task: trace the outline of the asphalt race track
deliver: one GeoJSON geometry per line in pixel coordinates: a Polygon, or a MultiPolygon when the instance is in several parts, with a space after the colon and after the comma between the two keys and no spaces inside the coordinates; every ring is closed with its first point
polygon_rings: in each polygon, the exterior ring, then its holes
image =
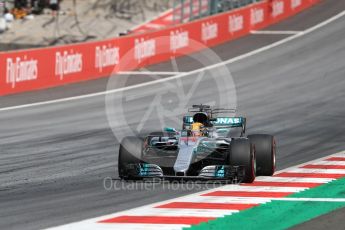
{"type": "MultiPolygon", "coordinates": [[[[34,229],[54,226],[111,213],[191,193],[196,191],[166,189],[158,184],[154,190],[108,191],[103,188],[103,179],[107,177],[116,178],[117,156],[118,142],[109,126],[105,106],[105,95],[58,103],[5,111],[0,111],[1,128],[0,141],[0,229],[34,229]]],[[[231,71],[236,87],[239,113],[248,116],[248,133],[261,132],[273,133],[278,141],[279,148],[277,165],[281,169],[344,150],[345,135],[343,131],[345,119],[345,17],[341,17],[327,26],[277,47],[226,66],[231,71]]],[[[157,85],[148,85],[123,92],[128,100],[124,100],[123,105],[129,127],[136,126],[143,116],[155,93],[161,94],[167,103],[162,105],[166,112],[178,105],[177,96],[173,93],[164,94],[164,88],[157,85]],[[153,95],[142,96],[143,91],[153,95]]],[[[334,0],[325,0],[322,4],[310,10],[271,28],[278,30],[296,30],[305,29],[338,13],[345,9],[345,2],[334,0]]],[[[33,93],[5,97],[0,100],[2,105],[19,105],[29,100],[39,101],[74,95],[69,90],[76,90],[84,93],[104,89],[106,81],[102,80],[33,93]]],[[[286,37],[281,35],[252,35],[234,42],[222,45],[213,49],[223,60],[240,54],[286,37]]],[[[188,104],[214,101],[226,94],[222,91],[214,91],[214,79],[209,76],[218,70],[206,71],[195,93],[188,104]]],[[[181,58],[177,63],[182,72],[201,67],[186,58],[181,58]]],[[[198,74],[181,78],[182,86],[185,90],[192,87],[198,74]]],[[[158,117],[157,113],[149,117],[144,131],[155,129],[158,117]]],[[[153,71],[171,71],[170,63],[165,63],[149,68],[153,71]]],[[[310,229],[314,222],[299,225],[299,229],[310,229]]],[[[340,223],[342,215],[337,214],[338,220],[333,220],[333,230],[340,223]]],[[[136,76],[140,81],[146,81],[144,76],[136,76]]],[[[128,84],[135,84],[132,77],[128,84]]]]}

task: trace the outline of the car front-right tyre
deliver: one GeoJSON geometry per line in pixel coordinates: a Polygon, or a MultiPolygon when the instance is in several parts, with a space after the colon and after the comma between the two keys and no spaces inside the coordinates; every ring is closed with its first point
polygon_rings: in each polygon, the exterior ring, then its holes
{"type": "Polygon", "coordinates": [[[275,139],[272,135],[262,134],[256,134],[254,135],[248,135],[248,138],[250,141],[254,146],[256,158],[257,168],[257,176],[271,176],[274,174],[276,166],[276,143],[275,139]]]}
{"type": "Polygon", "coordinates": [[[238,139],[234,139],[231,141],[230,148],[229,162],[230,166],[243,166],[245,170],[245,174],[242,182],[247,183],[251,183],[255,180],[256,172],[256,162],[254,150],[252,145],[251,144],[249,139],[244,138],[240,138],[238,139]]]}

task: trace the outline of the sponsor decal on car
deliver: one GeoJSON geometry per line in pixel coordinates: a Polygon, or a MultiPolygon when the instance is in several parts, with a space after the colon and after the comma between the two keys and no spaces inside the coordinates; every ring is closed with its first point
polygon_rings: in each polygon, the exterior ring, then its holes
{"type": "MultiPolygon", "coordinates": [[[[231,125],[242,124],[242,122],[243,122],[241,117],[217,117],[216,120],[212,122],[214,125],[231,125]]],[[[185,116],[184,119],[184,123],[187,124],[192,124],[194,121],[192,116],[185,116]]]]}
{"type": "Polygon", "coordinates": [[[213,123],[216,125],[229,125],[240,124],[242,123],[242,119],[239,117],[220,117],[213,123]]]}
{"type": "Polygon", "coordinates": [[[192,144],[190,145],[192,145],[197,142],[199,138],[198,137],[194,137],[193,136],[189,137],[180,137],[180,143],[184,143],[186,145],[192,144]]]}
{"type": "Polygon", "coordinates": [[[36,80],[38,77],[38,60],[32,59],[28,59],[25,55],[24,58],[17,57],[15,58],[7,58],[6,61],[6,83],[11,85],[12,88],[15,88],[17,83],[22,82],[36,80]]]}

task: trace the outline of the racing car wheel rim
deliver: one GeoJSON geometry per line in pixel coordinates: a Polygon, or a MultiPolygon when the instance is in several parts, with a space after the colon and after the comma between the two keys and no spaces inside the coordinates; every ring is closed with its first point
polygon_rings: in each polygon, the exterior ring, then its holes
{"type": "Polygon", "coordinates": [[[272,160],[273,162],[272,167],[272,171],[274,174],[276,167],[276,142],[274,138],[273,137],[272,150],[272,160]]]}
{"type": "Polygon", "coordinates": [[[253,149],[252,154],[252,173],[253,175],[251,176],[255,177],[256,173],[256,168],[257,168],[256,164],[255,151],[255,146],[251,149],[253,149]]]}

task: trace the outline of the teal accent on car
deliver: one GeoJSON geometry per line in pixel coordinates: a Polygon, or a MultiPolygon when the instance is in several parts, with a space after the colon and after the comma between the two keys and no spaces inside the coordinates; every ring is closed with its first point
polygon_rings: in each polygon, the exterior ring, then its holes
{"type": "Polygon", "coordinates": [[[170,127],[166,127],[165,126],[164,131],[169,132],[177,132],[175,128],[170,127]]]}
{"type": "MultiPolygon", "coordinates": [[[[212,124],[216,126],[220,126],[237,127],[241,127],[243,124],[245,119],[242,117],[217,117],[215,121],[211,121],[212,124]]],[[[192,116],[185,116],[183,119],[184,124],[189,125],[187,124],[191,124],[194,122],[192,116]]]]}
{"type": "Polygon", "coordinates": [[[148,164],[141,164],[140,163],[139,168],[140,166],[139,171],[140,169],[139,174],[141,176],[148,176],[149,174],[149,169],[148,164]]]}
{"type": "Polygon", "coordinates": [[[220,178],[224,178],[225,176],[225,171],[224,166],[217,166],[216,170],[215,171],[215,177],[220,178]]]}

